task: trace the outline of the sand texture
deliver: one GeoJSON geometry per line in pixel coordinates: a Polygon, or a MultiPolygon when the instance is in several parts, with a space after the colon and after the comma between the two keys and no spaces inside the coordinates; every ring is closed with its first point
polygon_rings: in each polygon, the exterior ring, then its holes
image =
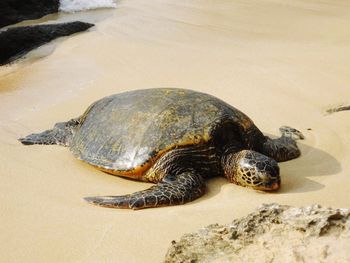
{"type": "Polygon", "coordinates": [[[85,12],[69,15],[53,15],[43,19],[62,21],[81,20],[97,24],[91,30],[44,46],[29,54],[26,60],[0,68],[0,223],[0,262],[92,262],[162,262],[172,240],[178,240],[184,234],[213,223],[223,224],[246,215],[263,203],[276,203],[297,206],[315,203],[335,207],[350,207],[350,111],[345,110],[328,114],[327,109],[350,105],[350,54],[349,50],[350,2],[342,0],[286,0],[218,1],[122,0],[116,9],[85,12]],[[125,194],[150,187],[146,184],[108,175],[74,158],[67,148],[56,146],[23,146],[16,139],[31,133],[51,128],[55,123],[79,116],[92,102],[104,96],[128,90],[153,87],[171,87],[188,88],[212,94],[224,100],[246,113],[262,131],[271,136],[278,136],[278,128],[283,125],[295,127],[304,133],[306,140],[298,142],[303,155],[298,159],[280,164],[283,187],[277,193],[263,193],[230,184],[223,178],[209,180],[207,195],[187,205],[137,211],[105,209],[86,204],[82,198],[86,196],[125,194]]]}
{"type": "Polygon", "coordinates": [[[344,263],[350,261],[350,209],[342,209],[324,208],[318,205],[299,207],[283,206],[276,204],[263,205],[245,217],[234,220],[231,224],[225,225],[216,224],[205,227],[194,233],[186,234],[177,242],[173,241],[165,259],[165,263],[193,263],[197,262],[208,263],[250,262],[262,263],[275,262],[273,263],[302,262],[344,263]]]}

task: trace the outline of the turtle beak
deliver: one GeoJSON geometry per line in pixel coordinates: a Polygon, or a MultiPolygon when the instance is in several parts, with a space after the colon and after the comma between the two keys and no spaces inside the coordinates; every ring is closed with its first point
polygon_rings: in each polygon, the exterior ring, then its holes
{"type": "Polygon", "coordinates": [[[252,187],[256,190],[269,191],[275,191],[279,189],[281,184],[280,180],[276,180],[278,181],[275,181],[269,184],[261,185],[254,187],[252,187]]]}
{"type": "Polygon", "coordinates": [[[271,190],[276,190],[280,188],[280,183],[278,182],[274,182],[271,186],[271,190]]]}

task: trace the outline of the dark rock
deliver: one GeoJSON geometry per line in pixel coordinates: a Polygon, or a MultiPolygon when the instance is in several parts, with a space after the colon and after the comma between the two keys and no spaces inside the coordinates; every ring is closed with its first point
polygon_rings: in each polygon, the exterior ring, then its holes
{"type": "Polygon", "coordinates": [[[4,27],[4,26],[12,24],[25,20],[32,19],[36,19],[48,14],[58,12],[59,6],[59,0],[0,0],[0,27],[4,27]]]}
{"type": "Polygon", "coordinates": [[[329,114],[330,114],[342,111],[346,111],[350,110],[350,106],[337,106],[339,107],[330,108],[325,111],[329,114]]]}
{"type": "Polygon", "coordinates": [[[0,65],[6,64],[22,56],[31,50],[52,40],[59,37],[70,35],[74,33],[84,31],[93,26],[93,24],[76,21],[76,22],[53,24],[20,27],[10,28],[5,31],[0,32],[0,65]]]}

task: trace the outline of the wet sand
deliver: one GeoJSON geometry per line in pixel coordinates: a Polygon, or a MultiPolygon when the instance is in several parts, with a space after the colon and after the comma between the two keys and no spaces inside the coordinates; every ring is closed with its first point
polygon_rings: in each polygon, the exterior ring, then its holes
{"type": "Polygon", "coordinates": [[[215,222],[223,224],[247,214],[260,204],[274,202],[291,205],[306,205],[314,203],[337,207],[350,207],[350,111],[325,114],[328,108],[350,104],[350,61],[348,29],[350,25],[350,5],[345,1],[195,1],[121,1],[116,9],[91,12],[92,17],[103,11],[102,19],[96,18],[96,27],[87,32],[59,41],[35,51],[25,60],[15,65],[0,68],[0,189],[1,213],[0,262],[161,262],[172,240],[177,239],[183,234],[215,222]],[[303,155],[298,159],[280,164],[283,188],[277,193],[262,193],[229,184],[222,177],[208,181],[208,194],[193,202],[182,206],[136,211],[105,209],[89,205],[82,200],[84,196],[128,193],[147,188],[148,184],[123,179],[105,174],[75,159],[67,148],[55,146],[22,146],[16,138],[52,127],[55,122],[67,120],[80,115],[90,103],[106,95],[129,90],[154,87],[173,87],[188,88],[214,94],[240,109],[253,119],[258,127],[269,135],[278,136],[278,128],[283,125],[289,125],[302,131],[307,139],[299,142],[303,155]]]}

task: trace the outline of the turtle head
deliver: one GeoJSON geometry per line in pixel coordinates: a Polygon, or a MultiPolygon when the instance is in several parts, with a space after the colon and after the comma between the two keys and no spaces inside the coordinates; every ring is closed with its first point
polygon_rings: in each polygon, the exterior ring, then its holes
{"type": "Polygon", "coordinates": [[[234,153],[229,153],[224,156],[223,161],[223,166],[225,174],[229,181],[238,185],[264,191],[277,190],[280,186],[281,182],[279,172],[279,167],[276,161],[269,157],[254,151],[248,150],[244,150],[234,153]]]}

